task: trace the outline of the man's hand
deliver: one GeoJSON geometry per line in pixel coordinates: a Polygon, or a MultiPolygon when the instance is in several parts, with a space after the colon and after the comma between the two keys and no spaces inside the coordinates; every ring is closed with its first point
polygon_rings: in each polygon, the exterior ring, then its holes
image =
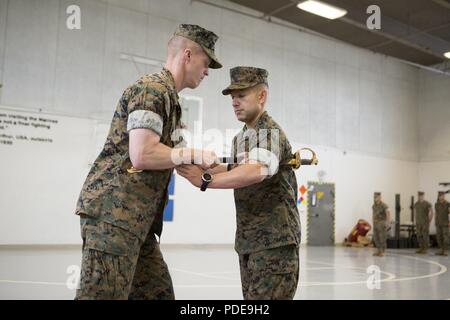
{"type": "Polygon", "coordinates": [[[172,149],[172,161],[176,166],[193,164],[198,165],[204,170],[210,169],[215,167],[219,164],[219,160],[214,151],[210,150],[206,150],[186,148],[179,149],[172,149]]]}
{"type": "Polygon", "coordinates": [[[203,170],[207,170],[208,169],[213,168],[218,165],[219,165],[219,160],[217,156],[214,151],[210,150],[194,150],[193,161],[193,163],[200,166],[203,170]]]}
{"type": "Polygon", "coordinates": [[[202,183],[201,176],[203,175],[203,171],[199,166],[195,165],[183,165],[176,167],[176,169],[177,173],[187,179],[193,185],[197,187],[200,187],[202,183]]]}

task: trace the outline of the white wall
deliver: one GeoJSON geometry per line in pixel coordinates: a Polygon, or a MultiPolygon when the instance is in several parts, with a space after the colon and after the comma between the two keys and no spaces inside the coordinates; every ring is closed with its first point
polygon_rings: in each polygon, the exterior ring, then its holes
{"type": "MultiPolygon", "coordinates": [[[[156,68],[121,60],[120,52],[161,60],[165,59],[166,50],[165,45],[177,25],[182,22],[197,23],[216,32],[220,37],[217,46],[217,53],[225,67],[219,71],[211,70],[210,75],[194,93],[204,98],[204,128],[218,128],[222,130],[240,127],[230,111],[230,100],[219,93],[229,83],[229,68],[238,65],[253,65],[269,69],[271,93],[269,111],[282,124],[293,141],[335,147],[341,149],[365,152],[382,157],[392,157],[405,160],[417,160],[417,93],[418,89],[417,70],[381,55],[329,40],[200,3],[187,0],[94,1],[44,0],[0,0],[3,9],[0,18],[0,48],[4,48],[1,104],[68,114],[81,117],[93,117],[109,120],[123,89],[141,74],[156,71],[156,68]],[[66,9],[69,4],[78,4],[81,8],[81,30],[67,30],[66,25],[66,9]]],[[[224,0],[220,4],[243,9],[224,0]]]]}
{"type": "MultiPolygon", "coordinates": [[[[0,81],[4,86],[0,91],[0,104],[34,110],[41,108],[45,111],[85,118],[98,118],[107,123],[124,88],[141,74],[156,71],[156,68],[119,59],[120,52],[161,60],[165,60],[165,44],[178,24],[182,22],[196,23],[214,31],[220,36],[216,50],[225,68],[212,71],[196,91],[186,90],[185,94],[199,96],[204,99],[204,128],[235,129],[241,127],[230,110],[230,99],[219,93],[229,82],[229,68],[238,65],[253,65],[269,69],[270,99],[268,110],[283,127],[296,146],[310,145],[321,150],[321,168],[328,172],[328,180],[336,183],[337,199],[336,238],[339,243],[360,216],[369,218],[373,190],[386,192],[386,199],[392,208],[394,193],[401,192],[406,197],[415,193],[419,183],[419,158],[424,159],[423,141],[433,132],[433,124],[450,118],[447,114],[441,117],[439,113],[448,111],[448,86],[439,84],[434,75],[422,76],[416,69],[384,56],[341,43],[247,17],[230,11],[187,0],[90,1],[86,0],[0,0],[0,81]],[[70,4],[80,4],[82,17],[82,30],[66,30],[66,7],[70,4]],[[428,93],[435,98],[432,119],[418,101],[428,93]],[[419,154],[419,133],[421,150],[419,154]]],[[[177,186],[176,221],[166,224],[164,236],[166,242],[205,242],[216,243],[231,242],[234,235],[234,211],[230,191],[209,191],[210,198],[195,192],[178,179],[177,186]],[[196,202],[205,201],[204,207],[197,209],[196,202]],[[217,210],[215,204],[222,199],[224,204],[217,210]]],[[[0,244],[12,239],[42,243],[78,242],[78,226],[74,223],[75,232],[52,228],[45,238],[40,231],[28,238],[17,238],[19,226],[5,231],[17,234],[11,237],[0,234],[0,244]]],[[[216,1],[222,5],[252,13],[256,12],[224,1],[216,1]]],[[[315,168],[300,171],[300,181],[306,178],[315,168]]],[[[448,136],[447,126],[441,124],[442,137],[448,136]]],[[[43,224],[41,220],[34,216],[36,225],[43,224]]],[[[74,190],[81,187],[82,178],[74,190]]],[[[68,209],[63,215],[71,217],[68,209]]],[[[75,204],[65,204],[66,209],[75,204]]]]}
{"type": "MultiPolygon", "coordinates": [[[[89,169],[89,165],[95,157],[107,132],[107,125],[93,120],[72,118],[63,116],[45,115],[45,117],[58,120],[58,124],[53,126],[52,130],[29,130],[17,129],[8,133],[38,134],[54,139],[53,144],[31,143],[15,141],[14,146],[0,145],[2,155],[0,159],[1,191],[0,211],[2,214],[2,222],[0,226],[0,244],[67,244],[80,242],[78,219],[73,213],[80,188],[89,169]]],[[[359,217],[371,221],[372,195],[374,191],[382,191],[386,202],[393,210],[395,193],[401,193],[403,199],[414,193],[418,184],[417,162],[378,158],[359,153],[347,152],[333,148],[293,143],[293,149],[308,146],[313,148],[318,154],[320,166],[304,167],[297,171],[298,186],[307,185],[308,181],[319,181],[318,172],[323,170],[326,174],[323,181],[336,183],[336,219],[335,223],[336,241],[338,244],[346,237],[359,217]]],[[[235,210],[232,190],[208,190],[204,193],[193,187],[182,177],[176,175],[174,203],[174,221],[165,223],[162,241],[166,243],[232,243],[234,239],[235,223],[235,210]]],[[[302,241],[307,242],[307,209],[306,205],[300,205],[299,209],[302,223],[302,241]]],[[[39,114],[5,109],[0,108],[1,113],[39,116],[39,114]]],[[[409,221],[407,210],[402,218],[409,221]]]]}
{"type": "MultiPolygon", "coordinates": [[[[426,197],[433,205],[436,201],[438,191],[450,189],[440,186],[439,183],[444,182],[450,182],[450,78],[442,75],[438,75],[425,71],[421,71],[419,79],[420,83],[420,97],[419,126],[420,148],[419,183],[420,189],[426,192],[426,197]]],[[[434,221],[431,225],[431,232],[435,231],[434,221]]],[[[450,200],[449,194],[446,200],[450,200]]]]}
{"type": "Polygon", "coordinates": [[[421,71],[419,76],[420,86],[419,102],[420,106],[419,114],[418,118],[420,143],[419,151],[420,161],[424,162],[433,161],[450,161],[450,77],[432,73],[425,71],[421,71]]]}
{"type": "MultiPolygon", "coordinates": [[[[54,120],[56,124],[51,123],[49,128],[14,125],[7,125],[6,130],[0,130],[2,134],[13,136],[22,135],[27,137],[28,141],[15,138],[12,145],[0,144],[0,215],[1,219],[0,228],[0,244],[40,244],[79,243],[79,219],[73,214],[80,188],[96,155],[93,151],[97,146],[95,139],[96,121],[88,119],[60,116],[16,110],[0,106],[0,127],[4,126],[5,119],[11,120],[10,115],[18,115],[28,118],[23,123],[48,124],[45,122],[28,120],[30,116],[54,120]],[[31,142],[32,137],[52,140],[52,142],[31,142]]],[[[0,138],[0,140],[12,140],[0,138]]]]}
{"type": "MultiPolygon", "coordinates": [[[[335,182],[336,198],[336,206],[335,235],[336,243],[341,243],[360,217],[372,222],[373,191],[382,191],[384,200],[392,210],[393,218],[395,211],[395,194],[400,192],[404,207],[409,206],[410,195],[415,194],[418,183],[418,163],[411,161],[405,161],[379,158],[358,153],[347,152],[346,154],[337,149],[309,145],[317,151],[320,162],[320,166],[304,167],[296,171],[299,188],[303,183],[306,187],[308,181],[320,181],[317,174],[320,170],[327,172],[323,182],[335,182]]],[[[231,191],[209,190],[203,193],[194,188],[181,177],[177,177],[174,221],[165,225],[163,241],[169,243],[223,243],[232,242],[234,238],[235,214],[233,197],[231,191]]],[[[302,242],[307,242],[306,234],[307,218],[306,206],[300,204],[299,208],[302,226],[302,242]]],[[[402,213],[402,221],[410,221],[410,211],[405,209],[402,213]]],[[[294,150],[307,145],[292,143],[294,150]]]]}

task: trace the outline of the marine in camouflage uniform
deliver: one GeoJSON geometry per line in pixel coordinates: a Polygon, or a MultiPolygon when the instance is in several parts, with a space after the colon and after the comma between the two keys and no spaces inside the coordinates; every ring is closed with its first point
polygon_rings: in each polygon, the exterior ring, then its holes
{"type": "Polygon", "coordinates": [[[448,256],[449,232],[449,225],[450,203],[445,200],[445,192],[439,192],[438,200],[435,205],[435,218],[436,232],[437,240],[440,251],[435,254],[438,255],[448,256]]]}
{"type": "MultiPolygon", "coordinates": [[[[164,208],[168,200],[168,186],[174,169],[154,170],[146,170],[130,173],[126,171],[132,167],[129,151],[129,131],[136,129],[148,129],[160,136],[160,143],[171,148],[180,146],[183,140],[173,141],[171,135],[177,129],[181,128],[181,109],[173,75],[165,68],[160,72],[144,76],[125,90],[116,108],[104,148],[93,164],[80,194],[75,213],[80,216],[83,245],[80,286],[75,299],[174,299],[173,285],[167,266],[161,253],[158,239],[162,234],[163,214],[164,208]]],[[[221,66],[214,54],[214,46],[217,36],[213,33],[198,26],[182,24],[175,32],[174,36],[184,37],[199,44],[210,59],[209,68],[220,68],[221,66]]]]}
{"type": "Polygon", "coordinates": [[[432,205],[428,201],[424,200],[424,192],[419,192],[418,194],[419,200],[415,203],[414,207],[415,211],[416,233],[419,246],[419,250],[416,251],[416,253],[423,254],[427,253],[429,246],[429,224],[432,218],[430,215],[432,214],[432,205]]]}
{"type": "Polygon", "coordinates": [[[374,256],[383,256],[386,249],[387,233],[387,224],[390,219],[390,215],[389,210],[387,205],[381,201],[381,193],[375,191],[374,196],[374,203],[372,207],[373,213],[373,238],[375,246],[377,250],[374,254],[374,256]]]}
{"type": "MultiPolygon", "coordinates": [[[[246,300],[265,299],[293,299],[298,285],[299,271],[300,220],[296,202],[298,189],[295,174],[291,165],[282,165],[292,158],[292,148],[282,128],[263,109],[250,128],[247,124],[233,139],[233,158],[247,151],[248,160],[263,164],[267,169],[265,178],[246,181],[243,187],[238,187],[240,181],[250,174],[256,174],[248,167],[239,165],[228,171],[218,172],[217,168],[212,169],[213,179],[209,188],[233,188],[236,208],[237,226],[235,241],[235,249],[239,255],[240,271],[243,295],[246,300]]],[[[267,85],[268,72],[264,69],[249,67],[236,67],[230,70],[231,85],[222,91],[225,95],[236,92],[236,97],[241,94],[235,90],[245,90],[261,84],[267,85]]],[[[198,173],[180,172],[195,185],[200,178],[198,173]]],[[[256,175],[261,176],[259,170],[256,175]]]]}
{"type": "MultiPolygon", "coordinates": [[[[277,173],[259,183],[242,188],[234,189],[237,225],[235,241],[235,249],[239,255],[241,279],[243,295],[246,300],[275,299],[293,299],[298,285],[299,271],[300,220],[296,202],[298,186],[294,171],[291,166],[280,166],[277,173]]],[[[279,155],[280,163],[284,163],[292,158],[292,150],[290,144],[281,128],[265,111],[260,117],[254,129],[249,129],[245,126],[242,130],[233,140],[233,149],[236,155],[242,151],[249,152],[255,148],[261,148],[261,143],[266,140],[258,134],[266,135],[265,130],[272,133],[279,133],[279,155]],[[247,130],[255,130],[258,139],[245,139],[247,130]]],[[[271,147],[274,136],[270,136],[266,144],[268,149],[274,151],[271,147]]]]}

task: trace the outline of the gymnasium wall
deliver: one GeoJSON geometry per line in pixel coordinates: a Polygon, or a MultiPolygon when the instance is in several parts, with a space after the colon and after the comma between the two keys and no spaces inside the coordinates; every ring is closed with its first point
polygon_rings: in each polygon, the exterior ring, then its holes
{"type": "MultiPolygon", "coordinates": [[[[124,88],[143,74],[156,71],[157,67],[121,59],[121,55],[126,54],[164,61],[166,52],[165,44],[178,24],[184,22],[199,24],[214,31],[220,36],[216,49],[224,69],[213,70],[198,89],[182,92],[203,98],[203,129],[238,129],[242,125],[234,119],[229,98],[219,93],[229,82],[229,68],[238,65],[252,65],[269,69],[270,91],[269,112],[285,130],[295,147],[311,146],[318,150],[321,164],[318,168],[306,168],[298,172],[299,186],[317,178],[318,169],[326,172],[325,181],[336,183],[336,241],[340,243],[360,216],[369,219],[373,191],[382,191],[388,204],[393,208],[395,193],[402,193],[405,199],[416,192],[422,181],[424,168],[418,161],[425,161],[423,143],[433,130],[430,126],[448,106],[448,89],[437,90],[441,79],[433,74],[424,75],[416,69],[390,58],[315,35],[280,26],[194,1],[183,0],[86,1],[48,0],[0,0],[0,83],[0,104],[4,109],[54,117],[66,125],[54,132],[62,139],[51,147],[31,147],[23,152],[24,160],[1,144],[0,244],[49,243],[79,243],[78,220],[72,215],[77,196],[92,159],[103,138],[117,102],[124,88]],[[69,4],[78,4],[81,8],[81,30],[67,30],[66,25],[66,9],[69,4]],[[418,100],[428,93],[435,106],[430,116],[418,100]],[[30,158],[37,163],[36,170],[30,172],[30,158]],[[427,127],[421,120],[430,117],[427,127]]],[[[166,223],[162,241],[173,243],[233,243],[235,215],[231,191],[208,190],[206,194],[199,193],[178,177],[175,186],[174,221],[166,223]]],[[[254,14],[255,12],[225,1],[215,1],[221,5],[254,14]]],[[[443,138],[449,127],[439,126],[437,130],[443,138]]],[[[300,204],[304,229],[306,213],[300,204]]]]}
{"type": "MultiPolygon", "coordinates": [[[[437,198],[437,192],[440,190],[449,190],[450,186],[446,188],[438,184],[442,182],[450,182],[450,77],[441,75],[437,75],[426,71],[421,71],[419,75],[420,86],[419,105],[420,106],[418,119],[419,127],[419,155],[420,159],[419,170],[419,189],[425,191],[427,200],[434,204],[437,198]]],[[[435,231],[434,220],[431,224],[431,232],[435,231]]],[[[450,196],[447,194],[447,200],[450,200],[450,196]]]]}

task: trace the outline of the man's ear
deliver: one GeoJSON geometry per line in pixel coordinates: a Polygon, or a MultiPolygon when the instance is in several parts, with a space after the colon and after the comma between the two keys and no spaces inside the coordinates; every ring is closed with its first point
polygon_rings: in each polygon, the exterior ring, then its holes
{"type": "Polygon", "coordinates": [[[262,89],[259,94],[259,100],[261,104],[265,104],[266,102],[268,93],[266,89],[262,89]]]}
{"type": "Polygon", "coordinates": [[[186,48],[183,53],[183,58],[184,62],[189,62],[192,56],[192,50],[188,48],[186,48]]]}

